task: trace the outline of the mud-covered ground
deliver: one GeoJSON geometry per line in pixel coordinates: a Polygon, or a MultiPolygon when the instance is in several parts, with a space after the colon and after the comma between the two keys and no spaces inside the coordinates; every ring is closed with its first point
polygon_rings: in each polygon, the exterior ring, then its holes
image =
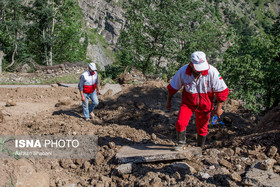
{"type": "MultiPolygon", "coordinates": [[[[148,143],[155,143],[175,145],[175,122],[177,117],[181,94],[179,92],[173,99],[173,106],[170,112],[165,111],[165,103],[167,95],[166,82],[160,81],[149,81],[136,84],[122,84],[122,91],[113,96],[107,93],[99,96],[100,104],[94,111],[96,117],[90,121],[84,121],[79,93],[76,88],[55,87],[43,88],[0,88],[0,104],[1,110],[0,117],[1,135],[8,135],[98,135],[98,153],[96,159],[18,159],[0,159],[0,186],[15,184],[20,181],[31,180],[29,174],[33,176],[33,185],[40,180],[41,185],[47,184],[51,186],[177,186],[243,186],[246,173],[252,164],[259,160],[266,160],[272,157],[275,161],[272,168],[275,174],[279,174],[280,157],[279,152],[280,133],[279,118],[279,108],[277,108],[266,117],[256,116],[244,111],[237,101],[227,102],[224,107],[225,111],[223,115],[225,125],[209,125],[209,132],[206,144],[206,149],[203,155],[180,161],[185,163],[192,168],[192,172],[176,169],[173,165],[175,161],[165,161],[153,163],[135,164],[130,174],[118,174],[115,169],[119,164],[114,156],[122,146],[126,145],[148,143]],[[15,106],[6,106],[8,101],[15,106]]],[[[187,129],[187,142],[189,146],[196,146],[196,129],[193,117],[187,129]]]]}

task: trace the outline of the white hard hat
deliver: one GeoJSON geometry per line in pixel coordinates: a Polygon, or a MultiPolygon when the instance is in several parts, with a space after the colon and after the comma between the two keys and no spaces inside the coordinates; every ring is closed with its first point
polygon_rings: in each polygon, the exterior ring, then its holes
{"type": "Polygon", "coordinates": [[[93,71],[97,70],[96,65],[96,64],[92,62],[93,63],[91,63],[87,66],[93,71]]]}

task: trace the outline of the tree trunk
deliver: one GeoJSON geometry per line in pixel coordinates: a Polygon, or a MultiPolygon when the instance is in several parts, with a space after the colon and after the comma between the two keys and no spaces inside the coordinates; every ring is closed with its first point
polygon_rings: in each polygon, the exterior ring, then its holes
{"type": "Polygon", "coordinates": [[[15,55],[17,52],[17,43],[15,43],[15,47],[12,55],[12,60],[11,64],[10,64],[4,69],[7,69],[14,65],[15,61],[14,57],[15,59],[15,55]]]}
{"type": "Polygon", "coordinates": [[[0,46],[0,74],[2,74],[2,59],[4,55],[3,54],[2,48],[0,46]]]}
{"type": "MultiPolygon", "coordinates": [[[[49,55],[49,63],[51,67],[53,64],[53,55],[52,48],[53,50],[52,45],[53,36],[54,30],[55,22],[54,15],[52,21],[51,36],[51,41],[49,55]]],[[[53,7],[52,7],[54,10],[54,2],[52,2],[53,7]]]]}
{"type": "MultiPolygon", "coordinates": [[[[44,46],[44,50],[45,62],[48,67],[49,66],[48,53],[47,46],[45,43],[44,45],[43,48],[44,46]]],[[[42,32],[43,36],[43,41],[45,42],[46,39],[45,34],[45,29],[43,29],[43,34],[42,32]]]]}

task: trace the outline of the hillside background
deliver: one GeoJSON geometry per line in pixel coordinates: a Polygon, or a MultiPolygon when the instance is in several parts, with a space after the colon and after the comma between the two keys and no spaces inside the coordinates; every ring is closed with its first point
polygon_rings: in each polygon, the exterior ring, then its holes
{"type": "Polygon", "coordinates": [[[241,99],[247,109],[257,112],[263,111],[279,105],[279,74],[280,70],[279,57],[280,46],[279,29],[280,0],[235,0],[231,1],[223,0],[192,1],[180,0],[175,2],[171,0],[143,2],[139,0],[97,0],[93,1],[87,0],[68,0],[60,1],[50,0],[46,1],[40,0],[28,1],[24,0],[4,1],[0,2],[1,11],[0,42],[1,72],[36,72],[41,66],[53,66],[65,63],[70,63],[84,65],[92,61],[98,64],[102,78],[116,79],[123,71],[129,71],[134,66],[146,76],[155,77],[168,81],[180,66],[187,63],[192,52],[199,49],[207,53],[209,62],[218,68],[226,81],[231,91],[231,97],[241,99]]]}

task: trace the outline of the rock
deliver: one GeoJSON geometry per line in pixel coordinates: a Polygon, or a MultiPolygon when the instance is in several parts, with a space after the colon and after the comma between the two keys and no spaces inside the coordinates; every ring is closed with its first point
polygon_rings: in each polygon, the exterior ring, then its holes
{"type": "Polygon", "coordinates": [[[87,161],[83,163],[84,172],[85,170],[87,172],[89,169],[91,165],[89,161],[87,161]]]}
{"type": "Polygon", "coordinates": [[[213,156],[209,157],[206,157],[204,161],[205,161],[206,164],[211,165],[218,166],[219,165],[218,158],[216,157],[211,157],[213,156]]]}
{"type": "Polygon", "coordinates": [[[172,167],[174,171],[179,171],[179,172],[192,175],[192,174],[196,173],[196,170],[192,167],[186,163],[184,162],[176,162],[172,164],[171,163],[171,167],[172,167]]]}
{"type": "Polygon", "coordinates": [[[64,183],[64,181],[59,178],[57,178],[55,183],[57,187],[62,187],[64,183]]]}
{"type": "Polygon", "coordinates": [[[146,78],[144,74],[140,71],[133,67],[130,72],[126,72],[126,71],[123,73],[117,78],[119,83],[122,84],[126,84],[134,82],[142,82],[146,81],[146,78]]]}
{"type": "Polygon", "coordinates": [[[243,167],[239,164],[237,165],[236,166],[237,171],[240,171],[242,168],[243,167]]]}
{"type": "Polygon", "coordinates": [[[181,180],[181,176],[179,172],[177,171],[172,175],[176,180],[177,181],[181,180]]]}
{"type": "Polygon", "coordinates": [[[236,147],[235,150],[235,154],[239,155],[241,153],[242,149],[240,147],[236,147]]]}
{"type": "Polygon", "coordinates": [[[217,158],[220,153],[221,152],[217,149],[209,149],[211,150],[207,150],[209,156],[216,157],[217,158]]]}
{"type": "Polygon", "coordinates": [[[241,182],[242,180],[241,176],[237,173],[235,172],[234,172],[230,174],[230,178],[235,181],[237,182],[241,182]]]}
{"type": "Polygon", "coordinates": [[[268,159],[266,160],[261,162],[260,167],[260,169],[264,170],[268,170],[272,169],[274,165],[276,162],[276,160],[272,159],[268,159]]]}
{"type": "Polygon", "coordinates": [[[280,177],[279,175],[274,173],[272,169],[268,170],[261,170],[260,168],[261,162],[257,161],[259,162],[254,163],[246,173],[244,179],[244,185],[255,186],[279,186],[280,177]]]}
{"type": "Polygon", "coordinates": [[[51,84],[51,87],[58,87],[58,84],[51,84]]]}
{"type": "Polygon", "coordinates": [[[112,89],[108,89],[107,92],[106,92],[102,95],[105,97],[109,97],[113,95],[113,90],[112,89]]]}
{"type": "Polygon", "coordinates": [[[273,169],[275,173],[278,173],[279,175],[280,171],[280,166],[278,165],[274,165],[273,169]]]}
{"type": "Polygon", "coordinates": [[[69,168],[73,163],[71,159],[61,159],[59,162],[60,166],[65,169],[69,168]]]}
{"type": "Polygon", "coordinates": [[[70,105],[71,103],[71,98],[69,97],[65,97],[63,98],[57,101],[59,102],[54,106],[57,107],[64,105],[70,105]]]}
{"type": "Polygon", "coordinates": [[[162,183],[161,179],[158,177],[157,177],[153,179],[152,180],[150,183],[152,187],[162,187],[163,186],[162,183]]]}
{"type": "Polygon", "coordinates": [[[99,152],[98,152],[95,159],[95,164],[98,165],[102,164],[104,160],[104,156],[99,152]]]}
{"type": "Polygon", "coordinates": [[[69,166],[73,169],[77,169],[77,165],[73,164],[72,164],[69,166]]]}
{"type": "Polygon", "coordinates": [[[148,172],[143,178],[138,181],[138,186],[150,186],[150,182],[154,180],[152,179],[158,178],[158,175],[156,173],[152,172],[148,172]]]}
{"type": "Polygon", "coordinates": [[[142,102],[137,102],[136,105],[137,108],[141,110],[145,108],[145,104],[142,102]]]}
{"type": "Polygon", "coordinates": [[[200,154],[201,150],[201,148],[197,147],[188,147],[187,149],[180,151],[173,151],[174,147],[171,145],[148,144],[147,144],[141,144],[139,145],[123,146],[116,155],[116,158],[122,163],[131,163],[129,162],[136,163],[151,162],[169,160],[189,159],[195,156],[196,155],[200,154]]]}
{"type": "Polygon", "coordinates": [[[227,168],[223,167],[219,167],[215,170],[214,174],[215,172],[215,175],[225,175],[223,176],[228,175],[230,174],[230,172],[227,168]]]}
{"type": "Polygon", "coordinates": [[[131,163],[126,163],[128,164],[123,164],[118,166],[116,169],[119,175],[120,174],[121,175],[128,174],[132,173],[133,164],[131,163]]]}
{"type": "Polygon", "coordinates": [[[259,152],[254,150],[248,150],[248,154],[250,155],[257,156],[259,152]]]}
{"type": "Polygon", "coordinates": [[[204,179],[207,179],[211,177],[208,173],[202,172],[200,172],[200,176],[204,179]]]}
{"type": "Polygon", "coordinates": [[[225,148],[227,149],[223,149],[223,152],[230,156],[233,156],[234,154],[234,150],[229,148],[225,148]]]}
{"type": "Polygon", "coordinates": [[[6,103],[6,107],[16,106],[16,102],[11,99],[9,99],[6,103]]]}
{"type": "Polygon", "coordinates": [[[268,157],[264,154],[266,153],[260,152],[256,155],[258,161],[259,160],[266,160],[267,158],[268,157]]]}
{"type": "Polygon", "coordinates": [[[112,179],[108,177],[102,175],[101,174],[100,179],[104,184],[107,183],[111,183],[112,181],[112,179]]]}
{"type": "Polygon", "coordinates": [[[24,73],[28,73],[31,69],[31,68],[28,64],[24,64],[21,68],[20,72],[24,73]]]}
{"type": "Polygon", "coordinates": [[[277,154],[278,150],[277,147],[273,146],[271,146],[268,151],[267,154],[268,157],[273,158],[275,158],[273,157],[277,154]]]}
{"type": "Polygon", "coordinates": [[[117,145],[113,142],[109,142],[109,144],[108,144],[111,149],[114,149],[116,146],[117,145]]]}
{"type": "Polygon", "coordinates": [[[122,89],[121,85],[117,84],[107,84],[109,83],[105,84],[100,90],[100,94],[102,95],[109,94],[111,94],[106,96],[112,96],[122,91],[122,89]],[[113,90],[111,91],[109,92],[111,93],[106,93],[110,90],[113,90]]]}
{"type": "Polygon", "coordinates": [[[224,166],[229,169],[232,169],[232,164],[226,160],[222,159],[220,159],[219,162],[222,166],[224,166]]]}
{"type": "Polygon", "coordinates": [[[151,136],[152,140],[156,140],[157,138],[157,137],[153,132],[151,136]]]}

